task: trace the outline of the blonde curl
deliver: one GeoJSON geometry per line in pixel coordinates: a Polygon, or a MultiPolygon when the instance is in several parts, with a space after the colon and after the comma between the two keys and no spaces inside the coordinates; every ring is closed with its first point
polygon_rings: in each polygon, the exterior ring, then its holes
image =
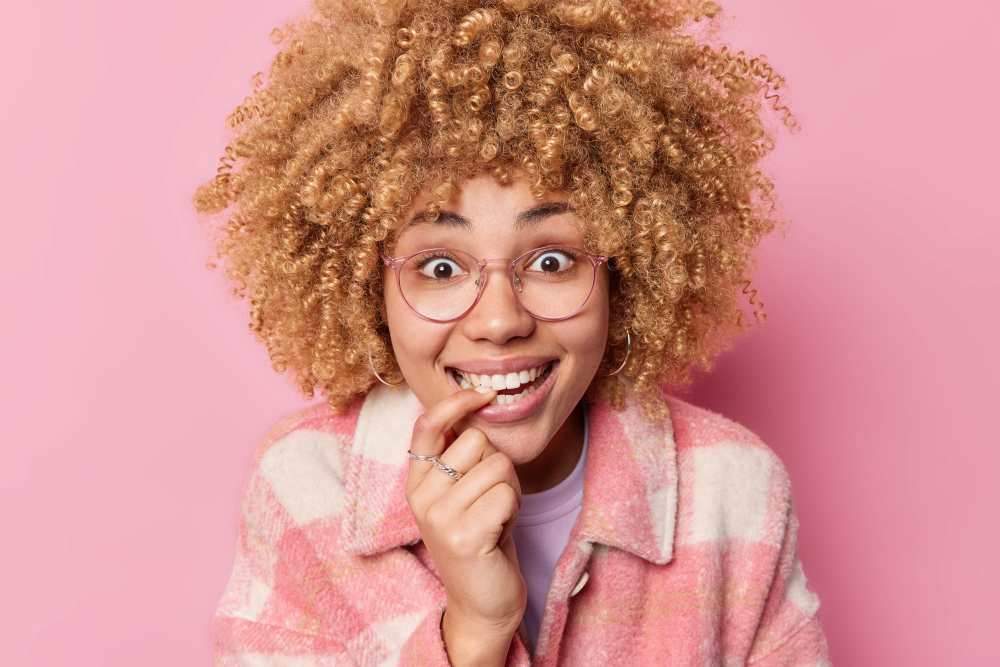
{"type": "Polygon", "coordinates": [[[318,388],[337,412],[365,395],[375,383],[368,359],[387,382],[402,380],[382,315],[383,270],[378,251],[390,248],[403,214],[418,193],[429,190],[431,218],[447,205],[463,179],[486,171],[503,184],[520,173],[536,196],[565,187],[589,249],[611,257],[610,330],[605,356],[587,394],[623,408],[625,376],[654,419],[665,415],[661,385],[690,385],[695,367],[711,370],[715,358],[752,325],[766,321],[762,300],[750,281],[757,244],[776,225],[774,185],[758,166],[775,142],[761,120],[760,109],[768,106],[792,133],[800,126],[778,94],[786,85],[765,58],[701,43],[689,30],[691,21],[714,20],[722,8],[704,1],[602,0],[476,2],[472,0],[314,0],[314,12],[270,36],[280,49],[267,72],[252,76],[253,93],[226,118],[231,135],[214,176],[198,187],[192,199],[199,213],[225,213],[215,239],[215,257],[223,261],[234,295],[249,302],[249,327],[265,346],[275,372],[292,372],[296,386],[309,399],[318,388]],[[625,359],[625,329],[631,333],[631,352],[621,374],[602,378],[625,359]],[[745,318],[739,300],[747,299],[753,318],[745,318]]]}

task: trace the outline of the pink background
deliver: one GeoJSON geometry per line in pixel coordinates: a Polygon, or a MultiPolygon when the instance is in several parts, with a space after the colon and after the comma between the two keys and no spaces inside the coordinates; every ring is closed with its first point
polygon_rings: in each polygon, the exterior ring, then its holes
{"type": "MultiPolygon", "coordinates": [[[[223,142],[224,117],[250,92],[249,78],[275,53],[267,34],[304,2],[17,3],[10,7],[2,50],[6,82],[2,118],[4,320],[0,332],[7,365],[1,377],[4,460],[0,470],[4,663],[12,665],[210,665],[209,621],[232,565],[239,496],[254,446],[272,423],[304,402],[249,335],[244,306],[230,300],[219,275],[202,268],[208,255],[188,200],[196,184],[213,174],[223,142]]],[[[782,132],[769,162],[792,232],[766,242],[758,284],[769,320],[701,379],[690,400],[720,412],[756,431],[786,461],[801,521],[800,552],[811,587],[819,594],[834,665],[998,665],[995,558],[999,436],[990,416],[998,413],[997,214],[995,207],[998,99],[995,71],[998,9],[982,0],[948,13],[935,3],[727,1],[728,42],[753,54],[764,52],[790,85],[786,98],[805,128],[797,136],[782,132]]]]}

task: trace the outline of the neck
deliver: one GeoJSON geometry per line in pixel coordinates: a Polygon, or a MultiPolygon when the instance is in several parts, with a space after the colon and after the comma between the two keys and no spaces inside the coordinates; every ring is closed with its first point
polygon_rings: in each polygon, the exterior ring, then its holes
{"type": "Polygon", "coordinates": [[[584,432],[584,419],[583,404],[581,400],[551,439],[543,452],[533,460],[524,464],[514,466],[523,494],[537,493],[554,487],[567,478],[576,466],[582,453],[584,432]]]}

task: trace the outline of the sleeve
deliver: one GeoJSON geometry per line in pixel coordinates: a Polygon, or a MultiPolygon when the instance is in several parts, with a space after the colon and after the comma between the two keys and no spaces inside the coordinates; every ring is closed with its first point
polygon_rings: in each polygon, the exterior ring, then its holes
{"type": "MultiPolygon", "coordinates": [[[[312,517],[318,510],[312,504],[323,505],[338,494],[327,489],[327,500],[319,503],[320,490],[310,490],[304,471],[314,471],[323,461],[293,453],[293,446],[297,444],[310,451],[326,449],[322,444],[311,450],[305,436],[276,443],[290,429],[277,426],[258,448],[241,497],[235,555],[232,570],[211,622],[214,663],[219,667],[313,667],[365,665],[373,661],[358,630],[374,620],[344,614],[347,605],[333,593],[329,584],[330,568],[343,567],[342,574],[357,566],[347,561],[335,565],[318,557],[314,546],[292,514],[306,512],[312,517]],[[280,495],[268,480],[277,478],[300,491],[299,508],[290,510],[286,487],[280,495]],[[268,456],[269,447],[278,443],[281,454],[268,456]]],[[[386,662],[408,667],[418,666],[451,667],[440,628],[444,607],[434,607],[394,649],[382,656],[386,662]]],[[[508,651],[507,667],[530,667],[529,653],[518,635],[508,651]]],[[[363,564],[354,574],[372,573],[371,564],[363,564]]],[[[328,483],[338,483],[327,474],[328,483]]]]}
{"type": "MultiPolygon", "coordinates": [[[[437,667],[451,667],[444,642],[441,627],[445,607],[439,607],[428,614],[404,644],[401,653],[400,665],[404,667],[415,667],[422,665],[437,667]]],[[[506,667],[530,667],[531,663],[529,652],[519,633],[515,633],[507,654],[506,667]]]]}
{"type": "Polygon", "coordinates": [[[334,638],[316,631],[321,626],[306,584],[289,562],[306,548],[304,539],[277,500],[260,471],[258,451],[242,496],[234,565],[211,624],[214,664],[221,667],[252,665],[256,667],[292,665],[296,667],[356,665],[345,647],[334,638]]]}
{"type": "Polygon", "coordinates": [[[792,504],[790,487],[786,476],[784,486],[787,511],[784,518],[784,530],[776,562],[776,570],[751,647],[746,663],[758,667],[830,667],[827,642],[816,613],[819,606],[819,598],[807,588],[807,580],[797,553],[797,535],[799,523],[792,504]]]}

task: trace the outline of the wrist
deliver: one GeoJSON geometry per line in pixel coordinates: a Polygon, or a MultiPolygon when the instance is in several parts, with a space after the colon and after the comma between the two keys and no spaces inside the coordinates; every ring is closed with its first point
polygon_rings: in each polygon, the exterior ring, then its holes
{"type": "Polygon", "coordinates": [[[474,622],[453,609],[446,608],[440,623],[442,637],[449,660],[453,667],[463,667],[467,665],[477,665],[502,667],[506,662],[507,655],[513,636],[514,630],[474,622]]]}

